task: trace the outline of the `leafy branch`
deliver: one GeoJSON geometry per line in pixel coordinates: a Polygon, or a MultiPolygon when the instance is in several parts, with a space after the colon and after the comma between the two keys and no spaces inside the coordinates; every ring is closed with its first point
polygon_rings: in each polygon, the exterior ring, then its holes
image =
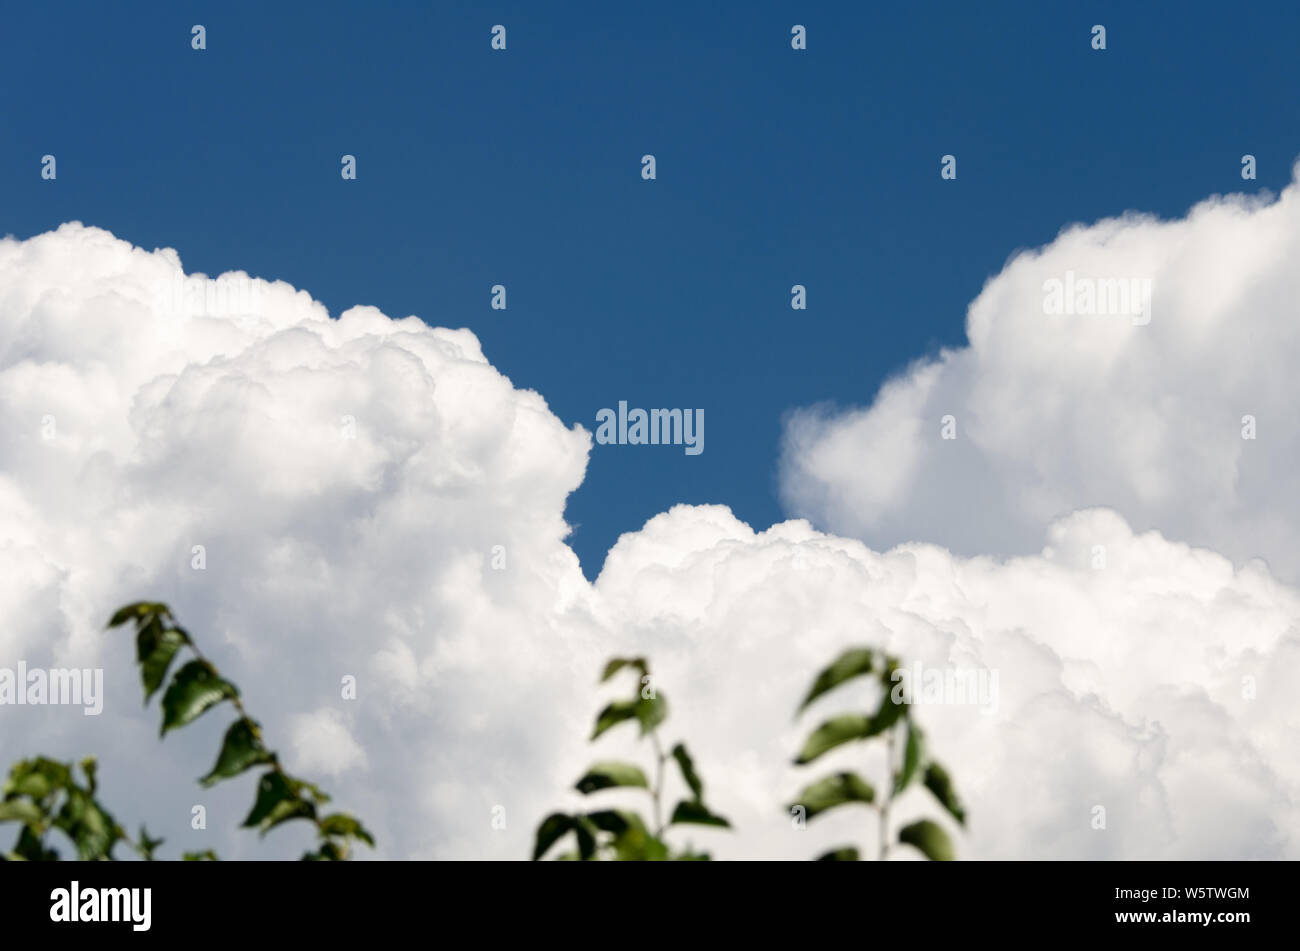
{"type": "Polygon", "coordinates": [[[652,819],[649,823],[636,811],[607,809],[581,814],[552,813],[543,820],[537,829],[533,860],[542,859],[558,841],[572,832],[577,849],[558,856],[563,860],[613,860],[617,861],[708,860],[709,855],[689,848],[674,855],[664,839],[669,826],[691,824],[729,828],[731,823],[705,806],[703,785],[687,748],[680,742],[665,754],[658,732],[667,715],[667,701],[655,691],[645,658],[615,658],[607,664],[600,681],[605,683],[625,668],[638,673],[640,690],[630,699],[610,702],[597,716],[591,742],[621,723],[638,723],[641,737],[650,737],[653,754],[653,783],[639,765],[615,761],[597,762],[574,785],[585,796],[608,789],[625,788],[645,790],[651,801],[652,819]],[[663,819],[666,765],[673,759],[691,795],[678,802],[666,823],[663,819]]]}
{"type": "Polygon", "coordinates": [[[345,813],[322,814],[320,808],[331,799],[313,783],[289,775],[281,765],[277,754],[265,746],[260,724],[247,713],[236,686],[222,677],[163,603],[139,602],[119,609],[109,622],[109,629],[134,621],[138,656],[146,704],[162,688],[172,664],[180,652],[187,649],[194,657],[177,669],[163,693],[161,735],[188,724],[219,703],[228,701],[239,715],[226,732],[216,763],[200,783],[206,787],[255,767],[267,766],[258,782],[253,806],[242,825],[246,828],[257,828],[262,835],[289,820],[306,819],[317,826],[319,848],[302,856],[304,860],[343,860],[348,857],[352,839],[374,846],[373,838],[357,819],[345,813]]]}
{"type": "MultiPolygon", "coordinates": [[[[965,824],[965,813],[945,769],[929,757],[922,730],[911,718],[910,706],[894,683],[899,660],[867,648],[854,648],[844,652],[818,675],[800,706],[799,713],[824,694],[855,678],[875,676],[881,687],[882,697],[874,714],[847,713],[827,719],[811,733],[794,763],[803,766],[842,744],[879,738],[885,742],[887,772],[885,785],[879,794],[874,786],[855,772],[838,772],[806,787],[789,809],[809,820],[834,808],[851,804],[865,805],[878,813],[879,859],[887,858],[891,840],[889,822],[891,801],[918,779],[959,824],[965,824]]],[[[927,818],[904,826],[898,833],[898,843],[913,846],[931,860],[952,860],[956,855],[946,830],[927,818]]],[[[857,847],[845,846],[822,855],[819,860],[856,861],[861,857],[857,847]]]]}
{"type": "Polygon", "coordinates": [[[73,766],[42,757],[15,762],[4,785],[0,802],[0,822],[16,821],[22,824],[14,847],[2,857],[11,861],[50,861],[59,859],[58,851],[46,845],[45,836],[51,830],[62,831],[72,842],[81,861],[111,859],[113,850],[121,841],[133,846],[147,859],[160,840],[152,840],[142,828],[140,844],[131,843],[120,826],[96,798],[97,766],[93,757],[82,760],[80,766],[85,781],[79,782],[73,766]]]}
{"type": "MultiPolygon", "coordinates": [[[[277,754],[265,746],[260,724],[246,712],[236,685],[225,679],[202,653],[165,604],[140,601],[117,610],[108,624],[109,629],[134,622],[145,705],[162,689],[160,736],[190,723],[218,704],[229,701],[238,716],[227,730],[213,768],[198,781],[206,788],[256,767],[266,767],[257,784],[255,802],[242,825],[264,834],[285,822],[298,818],[313,822],[318,833],[318,847],[302,856],[304,860],[338,861],[348,859],[353,841],[374,845],[373,837],[355,817],[341,812],[323,814],[330,797],[311,782],[291,776],[282,768],[277,754]],[[193,657],[179,666],[168,683],[168,674],[179,655],[187,651],[193,657]]],[[[62,831],[73,841],[81,860],[112,859],[115,846],[123,841],[149,861],[162,840],[152,839],[143,827],[138,840],[132,842],[96,798],[96,764],[92,758],[80,763],[86,782],[78,783],[73,767],[42,757],[14,764],[0,799],[0,822],[16,821],[22,824],[17,843],[5,859],[56,860],[59,853],[45,844],[45,834],[53,828],[62,831]]],[[[216,860],[211,850],[183,855],[186,860],[216,860]]]]}

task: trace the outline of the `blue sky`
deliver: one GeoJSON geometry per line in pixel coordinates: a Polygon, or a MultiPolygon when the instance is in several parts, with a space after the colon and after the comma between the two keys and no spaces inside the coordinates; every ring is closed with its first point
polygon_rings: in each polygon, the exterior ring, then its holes
{"type": "Polygon", "coordinates": [[[887,376],[934,349],[963,343],[965,306],[1016,249],[1048,242],[1064,225],[1136,209],[1173,217],[1210,193],[1283,187],[1300,148],[1296,7],[1235,5],[1229,15],[1203,4],[977,5],[939,2],[926,8],[752,2],[704,4],[315,4],[306,12],[257,3],[11,6],[0,41],[0,231],[26,238],[75,218],[148,248],[175,246],[189,271],[242,270],[304,288],[336,314],[356,303],[478,333],[488,358],[517,384],[538,390],[562,419],[594,429],[596,411],[618,403],[704,408],[706,452],[696,457],[668,447],[595,446],[585,482],[569,502],[573,546],[591,576],[615,539],[676,502],[723,502],[759,528],[782,518],[775,478],[783,413],[816,402],[866,403],[887,376]],[[1258,182],[1240,181],[1240,155],[1258,156],[1258,182]],[[507,285],[509,310],[489,309],[489,287],[507,285]],[[340,180],[339,157],[357,155],[358,181],[340,180]],[[808,51],[790,50],[791,24],[808,27],[808,51]],[[808,286],[808,311],[789,309],[793,283],[808,286]],[[658,181],[640,180],[641,154],[657,156],[658,181]],[[57,157],[58,181],[40,180],[40,156],[57,157]],[[1107,26],[1107,51],[1089,48],[1091,24],[1107,26]],[[508,50],[489,50],[489,29],[507,26],[508,50]],[[939,179],[942,154],[957,156],[957,181],[939,179]],[[206,25],[208,49],[190,49],[192,24],[206,25]]]}

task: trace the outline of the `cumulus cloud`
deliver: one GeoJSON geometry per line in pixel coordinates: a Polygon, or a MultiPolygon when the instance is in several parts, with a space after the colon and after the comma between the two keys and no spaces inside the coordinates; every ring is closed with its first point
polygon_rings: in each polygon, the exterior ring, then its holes
{"type": "MultiPolygon", "coordinates": [[[[918,362],[884,385],[866,408],[805,408],[788,419],[782,456],[782,491],[789,510],[828,530],[854,535],[882,547],[919,538],[968,554],[1032,552],[1049,521],[1097,504],[1115,508],[1134,524],[1224,552],[1238,561],[1260,556],[1292,583],[1300,579],[1300,552],[1294,529],[1300,514],[1294,474],[1300,463],[1294,366],[1300,358],[1300,269],[1300,187],[1293,183],[1278,198],[1215,197],[1198,204],[1183,218],[1167,221],[1136,214],[1068,228],[1046,247],[1016,254],[973,300],[967,315],[968,345],[918,362]],[[1131,303],[1124,313],[1053,313],[1052,291],[1072,286],[1071,301],[1088,308],[1085,291],[1101,290],[1103,281],[1150,281],[1150,310],[1131,303]],[[944,416],[952,416],[956,439],[942,439],[944,416]],[[1242,438],[1253,424],[1256,439],[1242,438]]],[[[1118,283],[1105,297],[1123,309],[1118,283]]]]}
{"type": "MultiPolygon", "coordinates": [[[[24,718],[31,730],[1,732],[0,751],[11,757],[40,748],[78,757],[111,735],[116,781],[138,783],[123,797],[151,815],[178,807],[174,796],[210,767],[221,725],[201,722],[193,738],[172,734],[161,752],[139,709],[129,643],[101,632],[108,611],[136,597],[164,597],[245,692],[273,742],[292,743],[295,715],[343,703],[341,678],[358,678],[355,730],[373,772],[405,777],[354,796],[393,850],[436,854],[469,816],[430,821],[432,781],[465,774],[456,751],[479,748],[506,777],[550,760],[511,725],[542,705],[543,672],[563,671],[570,647],[556,620],[582,579],[577,560],[565,544],[564,500],[582,479],[591,436],[559,422],[537,393],[517,389],[486,361],[473,334],[355,307],[334,319],[304,292],[235,274],[187,282],[175,251],[146,252],[97,229],[72,224],[27,241],[0,241],[0,546],[3,655],[48,665],[105,666],[112,702],[94,727],[72,732],[58,710],[24,718]],[[402,814],[377,797],[395,791],[418,811],[402,814]],[[508,569],[493,572],[488,561],[499,545],[508,569]]],[[[221,787],[210,795],[234,812],[247,804],[221,787]]],[[[237,836],[223,846],[235,852],[260,849],[237,836]]],[[[481,813],[482,780],[465,781],[481,813]]]]}
{"type": "MultiPolygon", "coordinates": [[[[649,755],[629,732],[586,745],[594,714],[612,688],[596,689],[596,674],[611,654],[647,653],[671,708],[667,739],[685,739],[695,754],[714,806],[734,819],[736,833],[702,830],[690,837],[720,857],[807,856],[842,841],[866,842],[871,824],[849,812],[794,830],[782,807],[818,770],[788,765],[804,734],[822,715],[869,700],[858,687],[827,698],[796,723],[793,710],[816,670],[847,645],[868,642],[930,666],[997,670],[997,712],[939,705],[917,709],[973,816],[960,853],[988,857],[1300,856],[1300,774],[1286,746],[1294,732],[1300,595],[1264,568],[1141,531],[1110,510],[1078,511],[1041,528],[1029,556],[965,558],[933,545],[905,544],[882,553],[794,520],[757,533],[722,507],[677,507],[621,538],[592,585],[565,542],[564,499],[583,479],[591,435],[554,417],[539,394],[517,389],[488,363],[473,335],[356,307],[333,319],[303,291],[237,274],[187,284],[176,252],[138,250],[103,231],[74,224],[24,241],[0,241],[0,649],[0,662],[106,668],[103,716],[58,708],[0,707],[0,761],[39,751],[69,759],[101,754],[101,789],[124,823],[167,835],[166,851],[210,847],[229,857],[293,854],[306,831],[278,831],[263,842],[235,829],[252,800],[250,777],[201,791],[192,780],[210,769],[225,721],[216,711],[158,744],[155,709],[142,711],[127,635],[101,633],[104,618],[123,601],[146,596],[168,600],[296,768],[324,775],[337,804],[365,818],[386,857],[525,857],[542,814],[581,802],[570,786],[591,759],[649,755]],[[192,805],[207,806],[207,830],[190,828],[192,805]],[[1092,828],[1094,807],[1107,809],[1107,830],[1092,828]]],[[[879,770],[879,751],[844,750],[825,763],[879,770]]],[[[899,821],[937,810],[917,791],[899,804],[899,821]]],[[[884,472],[868,491],[891,498],[903,484],[884,472]]]]}
{"type": "MultiPolygon", "coordinates": [[[[1007,560],[959,558],[936,546],[908,544],[879,555],[860,543],[818,533],[798,520],[756,534],[723,509],[681,507],[652,520],[614,547],[596,586],[625,629],[656,658],[665,690],[683,693],[678,712],[703,764],[717,771],[719,808],[741,814],[746,835],[726,847],[744,855],[807,855],[841,841],[862,841],[863,816],[827,817],[800,833],[770,807],[822,773],[863,764],[879,776],[881,761],[851,750],[805,768],[775,770],[824,716],[871,703],[863,689],[830,695],[796,725],[791,716],[816,671],[848,644],[877,645],[929,668],[997,671],[997,705],[921,704],[916,708],[937,757],[949,765],[972,808],[966,854],[995,858],[1272,856],[1297,854],[1300,812],[1294,805],[1300,774],[1287,750],[1300,720],[1290,699],[1300,682],[1300,593],[1274,580],[1259,562],[1236,568],[1223,556],[1133,530],[1112,510],[1081,511],[1053,525],[1040,554],[1007,560]],[[1097,806],[1106,809],[1106,831],[1090,826],[1097,806]]],[[[936,812],[925,793],[913,792],[898,807],[899,821],[936,812]]]]}

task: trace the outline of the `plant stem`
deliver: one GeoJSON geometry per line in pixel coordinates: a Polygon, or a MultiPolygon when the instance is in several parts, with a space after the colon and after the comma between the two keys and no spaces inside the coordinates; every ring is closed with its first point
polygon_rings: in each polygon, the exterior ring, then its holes
{"type": "Polygon", "coordinates": [[[650,732],[656,761],[656,774],[654,787],[652,791],[655,831],[655,839],[661,839],[663,831],[661,800],[664,770],[664,766],[667,758],[663,752],[658,738],[657,729],[650,732]]]}
{"type": "Polygon", "coordinates": [[[889,829],[888,825],[890,801],[894,782],[893,774],[894,748],[894,731],[892,727],[886,732],[886,763],[884,797],[882,801],[880,811],[879,832],[880,836],[879,859],[883,862],[887,857],[889,842],[889,829]]]}

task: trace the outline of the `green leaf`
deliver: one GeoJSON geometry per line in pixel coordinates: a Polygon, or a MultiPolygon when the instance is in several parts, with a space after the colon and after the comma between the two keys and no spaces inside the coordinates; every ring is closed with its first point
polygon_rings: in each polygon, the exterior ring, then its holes
{"type": "Polygon", "coordinates": [[[875,663],[876,652],[868,648],[853,648],[844,652],[830,665],[819,673],[811,688],[799,707],[800,712],[817,698],[837,686],[858,676],[871,673],[875,663]]]}
{"type": "Polygon", "coordinates": [[[656,728],[666,719],[668,710],[666,700],[662,695],[657,694],[651,698],[640,698],[636,705],[636,716],[640,725],[640,735],[644,736],[656,728]]]}
{"type": "Polygon", "coordinates": [[[846,846],[829,851],[818,857],[816,861],[860,861],[860,852],[856,847],[846,846]]]}
{"type": "Polygon", "coordinates": [[[646,841],[638,856],[638,860],[645,861],[665,861],[669,859],[669,850],[666,844],[651,835],[646,841]]]}
{"type": "Polygon", "coordinates": [[[596,812],[588,813],[586,817],[596,829],[618,836],[624,834],[628,829],[635,828],[645,829],[645,825],[640,816],[633,812],[625,810],[602,810],[596,812]]]}
{"type": "Polygon", "coordinates": [[[593,765],[575,785],[576,789],[585,795],[599,790],[616,787],[633,787],[648,788],[648,782],[643,770],[632,764],[616,762],[604,762],[593,765]]]}
{"type": "Polygon", "coordinates": [[[16,821],[39,828],[44,814],[37,804],[27,799],[16,799],[0,801],[0,822],[16,821]]]}
{"type": "Polygon", "coordinates": [[[908,706],[905,702],[895,703],[892,696],[892,689],[886,686],[879,708],[871,720],[868,736],[876,736],[882,734],[892,727],[907,714],[908,706]]]}
{"type": "Polygon", "coordinates": [[[874,790],[872,786],[856,774],[851,772],[842,772],[823,779],[806,787],[800,794],[796,802],[789,807],[802,806],[808,819],[835,807],[850,803],[870,804],[874,802],[874,790]]]}
{"type": "Polygon", "coordinates": [[[68,766],[40,756],[32,759],[20,761],[11,767],[10,776],[6,782],[2,793],[7,797],[13,795],[27,795],[36,800],[44,799],[54,792],[66,788],[72,784],[71,773],[68,766]]]}
{"type": "Polygon", "coordinates": [[[149,602],[137,602],[120,608],[111,618],[107,628],[112,628],[132,620],[139,620],[148,616],[169,613],[167,606],[161,603],[149,602]]]}
{"type": "Polygon", "coordinates": [[[618,861],[665,861],[668,857],[668,850],[665,844],[653,836],[643,827],[633,826],[614,839],[613,844],[615,855],[618,861]]]}
{"type": "Polygon", "coordinates": [[[235,721],[226,732],[218,759],[211,772],[200,780],[203,786],[208,787],[225,778],[233,777],[254,766],[272,762],[273,758],[270,752],[265,749],[261,741],[260,726],[254,721],[245,717],[235,721]]]}
{"type": "Polygon", "coordinates": [[[315,808],[312,803],[300,797],[301,784],[273,770],[265,773],[259,782],[255,804],[243,823],[243,827],[259,827],[263,834],[283,822],[296,818],[315,819],[315,808]]]}
{"type": "Polygon", "coordinates": [[[154,853],[158,846],[162,845],[165,840],[151,838],[147,832],[147,828],[142,825],[140,832],[140,838],[138,843],[138,847],[146,861],[154,861],[154,853]]]}
{"type": "Polygon", "coordinates": [[[901,770],[895,775],[894,794],[902,792],[911,782],[915,776],[924,752],[924,740],[922,732],[917,724],[908,720],[908,733],[901,770]]]}
{"type": "Polygon", "coordinates": [[[605,810],[587,814],[584,820],[597,830],[613,835],[612,846],[619,861],[631,861],[663,860],[667,858],[667,847],[650,834],[642,818],[634,812],[623,810],[605,810]]]}
{"type": "Polygon", "coordinates": [[[634,719],[637,714],[637,699],[628,701],[614,701],[607,705],[598,715],[594,731],[590,739],[595,740],[610,728],[622,722],[634,719]]]}
{"type": "Polygon", "coordinates": [[[631,667],[637,670],[641,676],[645,676],[648,672],[646,659],[642,657],[634,658],[616,658],[609,661],[606,666],[600,679],[602,683],[607,681],[625,667],[631,667]]]}
{"type": "Polygon", "coordinates": [[[961,824],[965,824],[966,813],[954,789],[950,778],[946,771],[938,763],[932,762],[927,765],[924,775],[924,784],[933,794],[949,813],[961,824]]]}
{"type": "Polygon", "coordinates": [[[673,747],[671,754],[676,761],[679,767],[684,780],[692,792],[695,800],[703,800],[703,783],[694,768],[693,761],[683,743],[678,743],[673,747]]]}
{"type": "Polygon", "coordinates": [[[346,857],[345,850],[336,843],[331,841],[323,842],[316,851],[305,853],[302,857],[302,861],[344,861],[346,857]]]}
{"type": "Polygon", "coordinates": [[[921,820],[906,826],[899,832],[899,842],[913,846],[920,850],[928,859],[936,861],[952,861],[955,855],[950,839],[942,827],[930,820],[921,820]]]}
{"type": "Polygon", "coordinates": [[[596,849],[595,827],[584,816],[576,816],[573,821],[573,830],[577,839],[579,856],[582,861],[588,860],[594,856],[596,849]]]}
{"type": "Polygon", "coordinates": [[[219,861],[218,857],[214,851],[210,850],[205,850],[201,852],[184,852],[182,856],[182,861],[219,861]]]}
{"type": "Polygon", "coordinates": [[[565,834],[573,827],[573,818],[567,814],[559,813],[553,813],[545,818],[537,829],[535,845],[532,858],[533,861],[540,860],[551,847],[565,834]]]}
{"type": "Polygon", "coordinates": [[[158,617],[153,616],[141,626],[137,635],[137,660],[140,665],[146,705],[160,687],[179,648],[190,640],[182,630],[172,628],[164,629],[158,617]]]}
{"type": "Polygon", "coordinates": [[[870,736],[872,718],[858,714],[844,714],[826,721],[811,734],[795,761],[795,765],[803,765],[814,760],[826,752],[844,743],[870,736]]]}
{"type": "Polygon", "coordinates": [[[730,828],[730,823],[725,817],[711,813],[705,805],[697,800],[683,800],[676,805],[670,820],[670,824],[697,824],[730,828]]]}
{"type": "Polygon", "coordinates": [[[77,849],[79,859],[83,861],[97,860],[109,857],[113,846],[124,834],[111,817],[82,789],[74,787],[67,790],[67,797],[54,825],[66,833],[73,841],[77,849]]]}
{"type": "Polygon", "coordinates": [[[13,851],[6,856],[12,860],[41,861],[56,861],[60,858],[58,852],[53,849],[45,849],[40,837],[34,832],[30,826],[24,825],[21,829],[13,851]]]}
{"type": "Polygon", "coordinates": [[[354,816],[342,813],[333,813],[320,821],[320,831],[322,835],[334,835],[357,839],[364,842],[373,848],[374,841],[371,835],[354,816]]]}
{"type": "Polygon", "coordinates": [[[162,735],[169,730],[188,724],[217,703],[238,696],[238,692],[234,685],[222,679],[207,661],[195,660],[186,664],[177,671],[162,699],[163,717],[162,735]]]}

